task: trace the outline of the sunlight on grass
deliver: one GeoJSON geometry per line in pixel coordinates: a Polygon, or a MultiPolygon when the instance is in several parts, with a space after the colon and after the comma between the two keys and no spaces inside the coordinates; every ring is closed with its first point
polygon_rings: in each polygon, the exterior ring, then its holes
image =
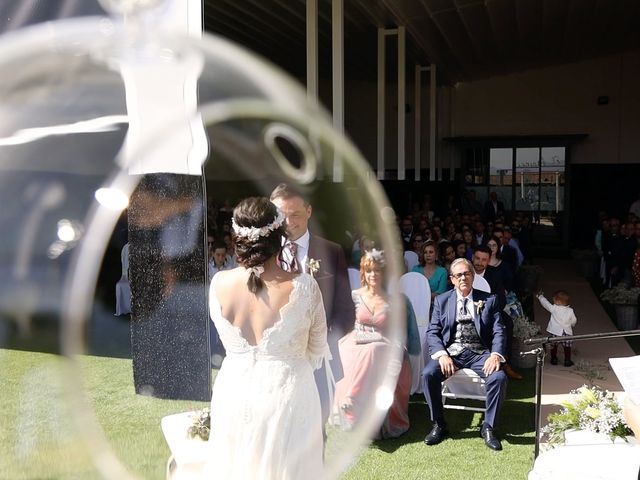
{"type": "MultiPolygon", "coordinates": [[[[421,396],[412,397],[410,408],[411,430],[398,439],[373,442],[342,478],[346,480],[367,479],[424,479],[451,480],[465,478],[500,480],[524,479],[532,464],[533,446],[533,370],[524,372],[526,380],[511,383],[497,431],[505,449],[501,452],[490,451],[479,436],[480,415],[469,412],[446,412],[452,436],[439,445],[428,447],[422,443],[430,425],[427,406],[421,396]]],[[[66,401],[63,362],[61,357],[47,354],[7,350],[0,350],[0,361],[3,366],[0,376],[3,392],[0,398],[0,479],[82,479],[101,478],[92,463],[88,444],[79,433],[79,428],[83,428],[66,401]]],[[[134,394],[131,360],[84,356],[79,359],[86,395],[108,442],[119,460],[135,475],[147,479],[162,479],[170,453],[160,429],[160,420],[165,415],[202,408],[207,402],[163,400],[134,394]]]]}

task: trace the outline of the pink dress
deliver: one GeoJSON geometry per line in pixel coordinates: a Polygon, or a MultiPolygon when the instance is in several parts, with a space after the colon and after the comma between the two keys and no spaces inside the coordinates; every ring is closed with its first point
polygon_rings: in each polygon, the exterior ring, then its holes
{"type": "MultiPolygon", "coordinates": [[[[366,330],[379,332],[384,336],[387,329],[388,305],[381,311],[372,313],[357,293],[353,292],[352,297],[356,307],[356,328],[339,340],[339,353],[345,376],[336,384],[335,401],[335,409],[341,414],[343,427],[351,428],[356,425],[365,408],[375,403],[376,390],[389,366],[387,357],[392,349],[387,339],[358,344],[355,339],[357,329],[362,328],[366,330]]],[[[406,350],[404,353],[393,401],[380,428],[380,438],[397,438],[409,429],[408,405],[412,380],[409,360],[406,350]]]]}

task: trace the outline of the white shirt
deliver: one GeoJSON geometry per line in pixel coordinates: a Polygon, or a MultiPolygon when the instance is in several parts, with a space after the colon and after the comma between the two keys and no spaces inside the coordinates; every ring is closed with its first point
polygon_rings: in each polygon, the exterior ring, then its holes
{"type": "MultiPolygon", "coordinates": [[[[308,255],[310,238],[310,234],[308,229],[303,235],[294,241],[290,241],[298,246],[297,247],[296,258],[299,269],[302,273],[307,273],[307,259],[308,255]]],[[[292,259],[290,251],[288,248],[284,248],[282,252],[283,254],[283,258],[289,265],[292,259]]],[[[283,238],[283,245],[286,245],[287,240],[283,238]]]]}
{"type": "Polygon", "coordinates": [[[536,295],[543,308],[550,312],[551,316],[547,328],[547,332],[557,336],[561,336],[565,333],[569,335],[573,334],[572,328],[577,323],[577,319],[573,310],[570,306],[555,305],[550,303],[543,295],[536,295]]]}

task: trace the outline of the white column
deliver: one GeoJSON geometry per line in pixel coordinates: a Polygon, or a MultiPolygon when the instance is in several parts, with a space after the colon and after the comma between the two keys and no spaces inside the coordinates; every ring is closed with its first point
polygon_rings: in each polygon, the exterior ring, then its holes
{"type": "Polygon", "coordinates": [[[397,117],[398,125],[397,168],[397,180],[405,180],[406,171],[405,162],[405,99],[406,83],[405,60],[406,44],[405,27],[401,26],[398,29],[398,43],[397,47],[398,61],[398,70],[397,74],[398,78],[398,119],[397,117]]]}
{"type": "MultiPolygon", "coordinates": [[[[343,0],[332,0],[332,70],[333,124],[334,128],[340,133],[344,133],[344,31],[343,0]]],[[[334,152],[333,173],[333,182],[343,182],[343,161],[338,154],[334,152]]]]}
{"type": "Polygon", "coordinates": [[[316,102],[318,95],[318,14],[317,0],[307,0],[306,5],[306,54],[307,93],[310,100],[316,102]]]}
{"type": "MultiPolygon", "coordinates": [[[[430,180],[433,181],[436,179],[436,139],[437,115],[436,104],[437,100],[436,69],[436,65],[432,64],[429,68],[430,74],[430,156],[429,160],[430,170],[430,180]]],[[[442,173],[440,169],[439,179],[442,179],[442,173]]]]}
{"type": "Polygon", "coordinates": [[[421,74],[422,68],[419,64],[415,65],[414,80],[414,131],[414,181],[420,181],[421,159],[421,74]]]}
{"type": "Polygon", "coordinates": [[[385,126],[385,29],[379,27],[378,32],[378,59],[377,106],[377,180],[384,180],[384,174],[385,126]]]}

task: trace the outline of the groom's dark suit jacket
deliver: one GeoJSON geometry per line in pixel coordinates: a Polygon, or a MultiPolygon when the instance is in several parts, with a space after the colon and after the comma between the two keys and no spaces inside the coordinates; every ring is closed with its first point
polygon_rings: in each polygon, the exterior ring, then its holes
{"type": "Polygon", "coordinates": [[[329,331],[339,330],[340,337],[353,329],[355,321],[355,313],[354,306],[351,296],[351,290],[348,278],[347,266],[343,250],[338,244],[312,234],[309,241],[309,249],[307,257],[316,260],[320,260],[319,271],[315,273],[314,277],[318,284],[322,293],[329,331]]]}
{"type": "MultiPolygon", "coordinates": [[[[496,296],[479,290],[472,290],[472,296],[473,302],[484,301],[485,303],[480,315],[474,314],[474,323],[483,344],[489,352],[496,352],[506,358],[506,339],[505,328],[501,316],[501,310],[496,296]]],[[[445,349],[455,341],[457,308],[457,295],[455,289],[435,297],[432,319],[427,332],[427,341],[430,355],[445,349]]]]}

